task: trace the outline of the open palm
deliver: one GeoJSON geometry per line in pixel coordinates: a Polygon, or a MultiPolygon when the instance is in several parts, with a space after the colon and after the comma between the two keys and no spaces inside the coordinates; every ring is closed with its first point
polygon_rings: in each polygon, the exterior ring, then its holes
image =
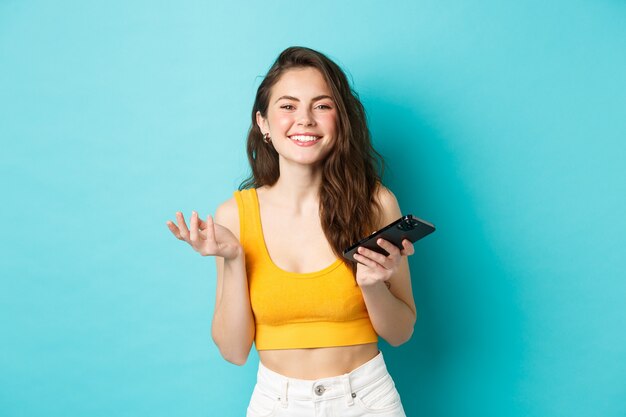
{"type": "Polygon", "coordinates": [[[204,256],[219,256],[228,259],[234,259],[240,252],[241,246],[237,238],[229,229],[218,224],[214,223],[212,216],[208,215],[206,221],[199,219],[196,212],[192,212],[189,228],[187,226],[182,212],[176,212],[177,224],[175,224],[171,221],[167,221],[167,226],[174,236],[180,240],[186,241],[194,250],[204,256]]]}

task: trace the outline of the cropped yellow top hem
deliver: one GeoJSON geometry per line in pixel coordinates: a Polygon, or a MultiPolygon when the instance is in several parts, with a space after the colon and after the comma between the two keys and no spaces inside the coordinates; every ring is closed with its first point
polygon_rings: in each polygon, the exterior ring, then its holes
{"type": "Polygon", "coordinates": [[[372,327],[369,317],[355,320],[340,322],[333,322],[317,321],[311,322],[282,324],[277,326],[258,324],[256,328],[256,334],[255,343],[257,350],[306,348],[355,345],[378,342],[378,338],[372,327]]]}
{"type": "Polygon", "coordinates": [[[250,300],[256,328],[255,343],[257,350],[345,346],[376,342],[378,337],[371,323],[363,297],[352,270],[340,258],[322,270],[306,273],[297,273],[283,270],[272,261],[264,239],[256,188],[234,192],[238,206],[240,222],[240,240],[244,250],[250,300]]]}

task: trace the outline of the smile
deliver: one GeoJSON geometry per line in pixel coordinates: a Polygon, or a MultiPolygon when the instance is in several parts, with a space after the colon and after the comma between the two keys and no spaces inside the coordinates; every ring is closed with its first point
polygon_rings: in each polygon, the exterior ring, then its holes
{"type": "Polygon", "coordinates": [[[304,135],[292,135],[294,136],[289,136],[289,138],[295,141],[302,142],[313,142],[318,140],[322,138],[320,136],[304,135]]]}
{"type": "Polygon", "coordinates": [[[313,135],[293,135],[288,137],[293,143],[300,147],[310,147],[314,146],[319,143],[322,137],[313,135]]]}

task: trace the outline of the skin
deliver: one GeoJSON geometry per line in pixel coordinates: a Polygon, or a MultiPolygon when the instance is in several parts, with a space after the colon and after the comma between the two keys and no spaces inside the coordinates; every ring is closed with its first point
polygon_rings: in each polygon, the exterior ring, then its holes
{"type": "MultiPolygon", "coordinates": [[[[257,188],[264,239],[272,261],[283,270],[302,273],[321,270],[334,262],[336,258],[324,235],[320,222],[318,190],[321,182],[320,164],[332,149],[336,136],[337,112],[328,87],[320,72],[312,68],[287,70],[272,89],[267,117],[257,114],[257,123],[262,132],[270,134],[271,144],[279,154],[280,177],[275,185],[257,188]],[[312,146],[300,147],[288,137],[297,133],[310,133],[321,138],[312,146]]],[[[167,221],[168,228],[176,238],[185,241],[202,256],[215,256],[217,268],[217,290],[212,335],[222,354],[229,361],[240,365],[246,362],[254,337],[254,326],[245,274],[245,255],[239,241],[239,221],[237,204],[232,197],[217,208],[215,220],[209,215],[204,222],[193,211],[188,228],[182,212],[176,212],[176,223],[167,221]]],[[[401,250],[380,238],[378,244],[388,252],[388,257],[361,247],[358,252],[356,279],[361,290],[373,325],[377,333],[395,347],[411,339],[416,316],[407,258],[414,253],[413,245],[405,239],[401,250]]],[[[378,355],[377,343],[349,346],[305,349],[259,350],[260,360],[266,367],[286,376],[303,379],[317,379],[347,373],[378,355]]],[[[380,227],[400,218],[401,212],[394,194],[380,186],[377,196],[383,208],[380,227]]]]}

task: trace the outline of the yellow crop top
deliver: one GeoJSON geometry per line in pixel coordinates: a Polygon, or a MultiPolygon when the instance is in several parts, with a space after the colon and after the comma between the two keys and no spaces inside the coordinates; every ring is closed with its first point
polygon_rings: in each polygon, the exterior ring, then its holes
{"type": "Polygon", "coordinates": [[[255,342],[257,350],[309,348],[354,345],[377,342],[378,337],[371,323],[360,289],[350,268],[339,259],[320,271],[308,273],[296,273],[283,270],[274,264],[269,255],[262,231],[257,191],[253,188],[233,193],[238,205],[240,224],[240,240],[245,252],[245,259],[251,304],[256,326],[255,342]]]}

